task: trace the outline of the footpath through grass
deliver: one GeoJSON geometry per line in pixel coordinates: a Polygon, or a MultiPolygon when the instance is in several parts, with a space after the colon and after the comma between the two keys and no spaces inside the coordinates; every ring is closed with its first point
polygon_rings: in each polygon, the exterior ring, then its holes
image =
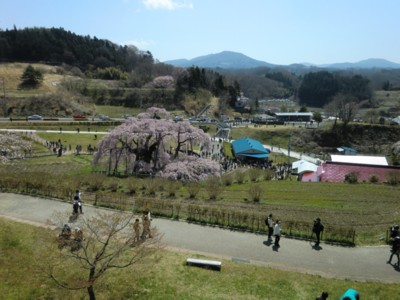
{"type": "MultiPolygon", "coordinates": [[[[223,260],[221,272],[186,266],[185,261],[192,254],[167,251],[158,254],[156,263],[135,265],[131,268],[107,271],[106,275],[95,286],[98,299],[273,299],[292,299],[303,300],[314,299],[325,290],[329,292],[329,298],[339,299],[345,290],[351,287],[359,291],[363,299],[395,299],[398,295],[398,285],[366,282],[356,282],[349,280],[339,280],[278,270],[263,266],[223,260]]],[[[87,297],[87,290],[71,291],[60,288],[54,282],[47,278],[42,270],[46,265],[45,255],[48,247],[39,243],[43,235],[52,235],[57,236],[58,232],[15,222],[0,218],[0,247],[1,251],[0,260],[0,294],[2,299],[83,299],[87,297]]],[[[198,258],[216,259],[212,257],[193,255],[198,258]]],[[[67,276],[75,271],[66,269],[65,272],[67,276]]]]}

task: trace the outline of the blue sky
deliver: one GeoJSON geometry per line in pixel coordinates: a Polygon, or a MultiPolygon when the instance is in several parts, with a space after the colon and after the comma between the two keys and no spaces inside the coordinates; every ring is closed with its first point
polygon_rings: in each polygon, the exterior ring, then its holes
{"type": "Polygon", "coordinates": [[[155,59],[162,61],[183,58],[189,59],[226,50],[240,52],[253,58],[275,64],[308,63],[322,64],[340,62],[355,62],[369,58],[381,58],[400,63],[400,0],[229,0],[70,0],[66,1],[48,0],[2,0],[0,8],[0,26],[1,30],[10,29],[15,25],[19,29],[27,27],[60,27],[80,35],[88,35],[123,45],[133,44],[141,50],[149,50],[155,59]]]}

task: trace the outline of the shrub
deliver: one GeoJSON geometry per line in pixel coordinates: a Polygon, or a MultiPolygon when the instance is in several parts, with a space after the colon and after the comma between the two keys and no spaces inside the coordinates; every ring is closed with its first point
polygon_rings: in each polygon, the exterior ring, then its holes
{"type": "Polygon", "coordinates": [[[245,170],[243,169],[237,169],[234,174],[235,174],[235,177],[238,184],[241,184],[245,182],[246,174],[245,170]]]}
{"type": "Polygon", "coordinates": [[[354,172],[350,172],[352,173],[349,173],[345,175],[345,179],[344,181],[350,184],[353,184],[358,183],[358,174],[354,172]]]}
{"type": "Polygon", "coordinates": [[[105,175],[99,174],[95,174],[93,177],[92,175],[90,179],[88,182],[88,190],[93,192],[97,191],[101,189],[106,178],[105,179],[105,175]]]}
{"type": "Polygon", "coordinates": [[[153,179],[149,179],[145,181],[144,184],[146,190],[146,194],[150,196],[154,196],[159,188],[160,184],[159,180],[153,179]]]}
{"type": "Polygon", "coordinates": [[[201,188],[201,187],[200,183],[196,182],[189,182],[188,184],[187,182],[186,188],[189,194],[189,198],[193,199],[196,198],[196,197],[199,192],[201,188]]]}
{"type": "Polygon", "coordinates": [[[138,182],[134,179],[129,179],[129,180],[127,184],[127,189],[129,194],[136,194],[137,190],[138,190],[139,186],[138,182]]]}
{"type": "Polygon", "coordinates": [[[264,180],[268,181],[273,179],[275,175],[274,171],[270,169],[265,169],[267,170],[264,170],[263,176],[264,180]]]}
{"type": "Polygon", "coordinates": [[[116,192],[118,189],[118,181],[114,180],[110,180],[108,184],[108,188],[109,188],[111,192],[116,192]]]}
{"type": "Polygon", "coordinates": [[[400,175],[395,173],[391,173],[387,179],[386,183],[393,186],[397,186],[400,182],[400,175]]]}
{"type": "Polygon", "coordinates": [[[229,186],[232,185],[234,179],[232,174],[224,174],[221,179],[223,183],[225,186],[229,186]]]}
{"type": "Polygon", "coordinates": [[[181,187],[181,183],[179,181],[167,180],[166,179],[164,186],[164,188],[170,197],[175,197],[177,192],[180,188],[181,187]]]}
{"type": "Polygon", "coordinates": [[[262,176],[263,172],[261,169],[257,168],[252,168],[247,171],[247,172],[249,179],[253,182],[255,182],[262,176]]]}
{"type": "Polygon", "coordinates": [[[259,202],[261,199],[263,193],[263,189],[261,185],[259,184],[251,184],[249,188],[248,193],[251,198],[254,202],[259,202]]]}
{"type": "Polygon", "coordinates": [[[208,195],[210,200],[214,200],[217,199],[220,194],[224,191],[224,187],[221,182],[220,178],[216,177],[209,177],[208,179],[204,181],[204,187],[208,195]]]}
{"type": "Polygon", "coordinates": [[[369,182],[372,183],[378,183],[379,182],[379,178],[375,175],[373,175],[369,177],[369,182]]]}

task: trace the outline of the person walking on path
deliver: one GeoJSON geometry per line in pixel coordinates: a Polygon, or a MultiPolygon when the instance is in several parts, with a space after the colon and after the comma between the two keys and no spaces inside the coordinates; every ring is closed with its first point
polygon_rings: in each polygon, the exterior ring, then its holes
{"type": "Polygon", "coordinates": [[[150,226],[151,226],[151,222],[149,218],[146,215],[143,220],[143,229],[142,238],[143,240],[146,239],[147,235],[149,238],[152,238],[150,226]]]}
{"type": "Polygon", "coordinates": [[[82,192],[81,194],[80,190],[76,190],[76,195],[75,193],[74,199],[78,201],[79,209],[80,214],[83,214],[82,209],[82,205],[81,198],[82,192]]]}
{"type": "Polygon", "coordinates": [[[133,227],[135,234],[134,240],[135,242],[140,240],[140,222],[138,218],[137,218],[133,224],[133,227]]]}
{"type": "Polygon", "coordinates": [[[266,218],[265,222],[268,230],[268,240],[272,240],[273,229],[274,223],[273,224],[272,214],[268,214],[270,215],[266,218]]]}
{"type": "Polygon", "coordinates": [[[275,238],[274,244],[276,247],[280,247],[279,243],[281,234],[281,224],[279,220],[276,220],[275,225],[273,230],[273,234],[275,238]]]}
{"type": "Polygon", "coordinates": [[[389,264],[391,264],[392,259],[395,254],[397,257],[397,268],[400,268],[400,256],[399,258],[400,250],[400,236],[398,235],[394,238],[392,238],[392,245],[391,254],[389,260],[386,262],[389,264]]]}
{"type": "Polygon", "coordinates": [[[320,218],[317,218],[314,222],[312,232],[316,234],[317,242],[316,240],[315,246],[319,246],[320,242],[321,233],[324,231],[324,227],[322,223],[320,218]]]}

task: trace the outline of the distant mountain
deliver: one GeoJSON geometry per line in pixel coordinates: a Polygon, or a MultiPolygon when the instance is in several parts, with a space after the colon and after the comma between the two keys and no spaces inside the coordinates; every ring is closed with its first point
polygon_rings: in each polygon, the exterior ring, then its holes
{"type": "Polygon", "coordinates": [[[335,69],[400,69],[400,64],[391,62],[384,59],[373,59],[373,58],[364,60],[354,63],[344,62],[346,63],[335,63],[331,64],[317,65],[310,63],[297,63],[286,66],[273,64],[251,58],[241,53],[229,51],[223,51],[223,52],[201,56],[189,60],[187,59],[181,59],[165,61],[164,63],[180,67],[187,67],[196,66],[204,68],[238,69],[246,69],[262,67],[286,67],[290,69],[324,68],[335,69]]]}
{"type": "Polygon", "coordinates": [[[234,69],[244,69],[260,67],[272,67],[277,66],[266,62],[253,59],[243,54],[235,52],[229,51],[225,51],[215,54],[211,54],[194,58],[189,60],[185,59],[181,59],[165,61],[164,63],[169,64],[180,67],[187,67],[196,66],[204,68],[211,68],[234,69]]]}
{"type": "Polygon", "coordinates": [[[323,65],[319,65],[318,67],[330,68],[337,69],[374,69],[372,68],[379,69],[400,69],[400,64],[394,63],[384,59],[371,58],[354,63],[338,63],[323,65]]]}

